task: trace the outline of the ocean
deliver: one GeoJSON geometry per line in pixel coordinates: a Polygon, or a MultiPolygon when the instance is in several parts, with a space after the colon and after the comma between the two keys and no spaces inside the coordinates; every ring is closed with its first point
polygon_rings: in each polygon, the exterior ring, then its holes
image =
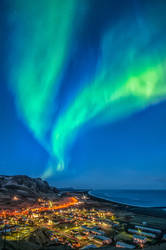
{"type": "MultiPolygon", "coordinates": [[[[101,198],[106,200],[115,202],[123,204],[135,206],[140,207],[159,207],[166,208],[166,190],[92,190],[94,191],[90,191],[89,194],[98,198],[101,198]]],[[[166,209],[164,209],[165,210],[166,212],[166,209]]]]}

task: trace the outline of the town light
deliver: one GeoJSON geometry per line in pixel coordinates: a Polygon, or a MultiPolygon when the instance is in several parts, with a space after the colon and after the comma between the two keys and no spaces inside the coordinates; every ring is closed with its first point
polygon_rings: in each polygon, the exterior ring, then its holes
{"type": "Polygon", "coordinates": [[[15,196],[11,199],[15,201],[19,200],[20,199],[16,196],[15,196]]]}

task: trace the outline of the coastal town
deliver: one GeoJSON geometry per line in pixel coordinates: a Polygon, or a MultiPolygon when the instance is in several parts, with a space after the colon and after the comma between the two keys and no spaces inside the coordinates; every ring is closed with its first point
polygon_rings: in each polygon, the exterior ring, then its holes
{"type": "MultiPolygon", "coordinates": [[[[64,196],[58,201],[38,199],[38,205],[26,209],[10,210],[1,210],[0,215],[0,238],[4,241],[15,241],[18,245],[21,240],[33,242],[39,245],[65,245],[75,249],[81,249],[96,248],[108,245],[109,246],[132,249],[137,248],[142,248],[166,241],[166,227],[162,226],[150,225],[147,221],[133,222],[131,218],[135,218],[131,212],[123,213],[116,207],[111,207],[104,203],[99,206],[99,202],[91,199],[87,194],[76,193],[75,196],[64,196]]],[[[16,196],[12,198],[17,202],[17,198],[16,196]]]]}

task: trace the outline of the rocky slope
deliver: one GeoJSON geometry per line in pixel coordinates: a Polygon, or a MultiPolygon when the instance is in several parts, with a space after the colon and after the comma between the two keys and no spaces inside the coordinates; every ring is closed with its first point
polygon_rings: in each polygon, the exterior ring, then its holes
{"type": "Polygon", "coordinates": [[[6,176],[0,175],[0,208],[11,206],[12,202],[15,205],[26,205],[23,203],[32,203],[36,202],[39,198],[52,198],[56,199],[58,192],[56,188],[50,187],[48,183],[39,178],[31,178],[27,176],[23,175],[10,176],[6,176]]]}

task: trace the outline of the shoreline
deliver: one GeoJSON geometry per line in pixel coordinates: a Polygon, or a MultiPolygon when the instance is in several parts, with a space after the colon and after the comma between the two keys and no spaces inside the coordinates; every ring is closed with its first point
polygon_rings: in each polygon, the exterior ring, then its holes
{"type": "MultiPolygon", "coordinates": [[[[96,197],[89,193],[89,191],[85,193],[89,196],[89,198],[95,201],[101,202],[102,203],[106,202],[112,206],[113,208],[117,208],[121,210],[126,210],[130,212],[132,212],[136,214],[155,217],[164,218],[166,218],[166,211],[162,210],[166,207],[162,208],[156,207],[142,207],[129,205],[112,201],[104,199],[105,198],[96,197]]],[[[101,205],[102,207],[102,204],[101,205]]]]}
{"type": "Polygon", "coordinates": [[[95,198],[101,199],[101,200],[117,204],[121,205],[128,206],[136,208],[142,208],[147,209],[145,208],[150,209],[152,208],[157,209],[166,209],[166,206],[156,206],[158,207],[154,206],[146,206],[134,205],[127,203],[116,201],[108,198],[102,197],[95,195],[92,193],[90,193],[94,191],[88,191],[88,195],[95,198]]]}

